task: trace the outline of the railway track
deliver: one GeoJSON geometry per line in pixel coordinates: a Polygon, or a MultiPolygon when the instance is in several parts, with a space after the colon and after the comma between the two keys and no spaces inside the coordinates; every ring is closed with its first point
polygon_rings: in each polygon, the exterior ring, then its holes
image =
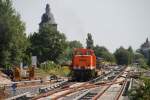
{"type": "MultiPolygon", "coordinates": [[[[76,83],[71,84],[73,83],[68,82],[67,81],[66,86],[63,86],[58,89],[53,91],[49,91],[46,93],[41,94],[37,96],[34,98],[33,99],[33,100],[38,99],[40,98],[49,96],[61,91],[69,90],[70,91],[66,93],[61,96],[65,96],[67,94],[75,92],[78,90],[83,90],[79,88],[85,86],[87,86],[87,87],[91,85],[85,85],[90,83],[91,84],[98,82],[98,80],[100,80],[104,78],[106,76],[111,74],[113,72],[108,72],[110,73],[107,73],[94,79],[90,80],[91,81],[86,82],[80,86],[75,87],[75,90],[74,88],[70,88],[68,87],[72,85],[76,83]],[[62,87],[66,87],[67,88],[62,88],[62,87]]],[[[85,89],[85,88],[84,87],[84,89],[85,89]]],[[[60,96],[59,95],[59,97],[60,97],[60,96]]]]}
{"type": "Polygon", "coordinates": [[[62,81],[51,84],[44,84],[32,86],[22,87],[17,88],[15,92],[11,90],[11,87],[7,89],[6,90],[8,94],[9,92],[9,96],[8,99],[11,98],[19,98],[25,96],[24,93],[25,95],[28,91],[28,94],[30,94],[34,96],[34,95],[44,93],[55,89],[61,87],[59,86],[66,85],[64,84],[68,81],[63,80],[62,81]]]}
{"type": "Polygon", "coordinates": [[[121,98],[121,94],[122,94],[125,87],[127,83],[127,78],[126,78],[123,83],[123,84],[120,88],[116,96],[115,95],[115,100],[119,100],[120,96],[121,98]]]}
{"type": "MultiPolygon", "coordinates": [[[[84,89],[86,90],[83,90],[75,92],[68,96],[66,96],[60,99],[63,100],[74,100],[72,99],[77,97],[79,97],[77,96],[84,95],[88,92],[90,91],[88,89],[84,89]]],[[[75,100],[77,99],[74,99],[75,100]]]]}
{"type": "Polygon", "coordinates": [[[104,90],[99,92],[94,98],[91,99],[94,100],[119,100],[120,98],[126,83],[126,79],[123,83],[123,85],[116,84],[112,84],[108,89],[108,86],[104,88],[104,90]]]}
{"type": "Polygon", "coordinates": [[[75,98],[74,100],[91,100],[96,94],[97,96],[97,93],[103,88],[99,87],[97,87],[92,89],[91,89],[83,94],[75,98]]]}
{"type": "MultiPolygon", "coordinates": [[[[80,92],[73,95],[71,95],[66,97],[65,96],[63,100],[67,99],[68,100],[67,98],[70,98],[72,100],[91,100],[95,98],[95,99],[96,100],[100,97],[94,98],[99,94],[99,92],[107,91],[106,90],[106,88],[114,84],[118,84],[121,82],[116,82],[117,78],[121,76],[119,75],[122,75],[124,71],[125,68],[123,68],[119,70],[120,72],[121,73],[116,73],[116,77],[114,77],[108,81],[111,81],[107,83],[102,84],[104,85],[100,84],[100,87],[98,84],[95,88],[91,88],[90,90],[83,92],[85,93],[80,93],[80,92]],[[81,95],[76,95],[76,94],[80,94],[81,95]]],[[[110,76],[113,71],[114,73],[114,69],[112,72],[110,72],[103,76],[97,77],[97,78],[90,81],[89,82],[93,84],[97,84],[97,82],[102,80],[106,77],[110,76]]]]}
{"type": "Polygon", "coordinates": [[[116,80],[117,82],[117,77],[118,79],[120,75],[124,73],[122,72],[117,76],[116,76],[112,82],[112,83],[107,86],[106,86],[104,90],[99,92],[99,93],[92,98],[92,100],[119,100],[119,99],[126,84],[127,80],[127,78],[125,78],[122,85],[120,84],[115,84],[116,80]]]}
{"type": "MultiPolygon", "coordinates": [[[[61,100],[83,100],[85,99],[90,100],[91,98],[93,99],[97,94],[98,96],[98,94],[100,90],[104,91],[102,89],[105,85],[105,87],[110,85],[111,86],[112,84],[116,84],[115,80],[117,80],[117,79],[124,71],[125,67],[122,68],[118,70],[119,72],[120,73],[115,73],[116,77],[114,77],[108,80],[111,81],[107,84],[104,83],[104,84],[101,88],[100,85],[97,85],[97,82],[102,81],[104,78],[112,75],[113,72],[114,74],[114,70],[111,70],[113,71],[105,74],[106,75],[100,76],[94,79],[84,83],[83,85],[76,87],[73,89],[69,88],[65,90],[62,90],[67,92],[59,93],[62,91],[60,91],[57,93],[51,94],[50,96],[52,100],[60,99],[61,100]],[[87,89],[91,89],[89,90],[87,92],[87,89]],[[83,90],[85,92],[80,92],[83,90]],[[66,91],[67,90],[69,91],[66,91]]],[[[44,98],[42,99],[44,100],[44,98]]]]}
{"type": "MultiPolygon", "coordinates": [[[[107,91],[107,87],[108,89],[114,84],[116,84],[115,80],[117,80],[117,79],[124,71],[125,67],[122,67],[122,68],[115,70],[117,69],[114,69],[111,71],[103,75],[99,76],[96,78],[82,84],[78,86],[73,87],[69,87],[72,85],[77,83],[75,82],[70,82],[66,81],[65,84],[58,84],[51,87],[49,86],[42,87],[38,88],[38,90],[42,90],[44,91],[40,93],[42,94],[36,93],[37,94],[39,95],[33,97],[32,100],[38,100],[36,99],[45,100],[46,98],[50,98],[52,100],[60,99],[63,100],[89,100],[94,99],[92,100],[96,100],[100,97],[99,95],[101,91],[101,94],[104,90],[104,92],[107,91]],[[111,77],[113,78],[108,79],[106,83],[106,81],[104,81],[104,78],[108,77],[106,78],[111,77]],[[59,94],[60,92],[64,92],[60,94],[59,94]],[[103,84],[100,83],[103,82],[103,84]]],[[[120,97],[118,96],[120,95],[116,96],[116,98],[120,97]]],[[[120,91],[122,91],[121,88],[120,91]]],[[[117,100],[119,99],[114,99],[117,100]]]]}

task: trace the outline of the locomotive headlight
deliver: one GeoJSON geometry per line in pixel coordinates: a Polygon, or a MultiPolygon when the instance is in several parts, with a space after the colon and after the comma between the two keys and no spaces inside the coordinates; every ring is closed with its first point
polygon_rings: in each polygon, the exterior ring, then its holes
{"type": "Polygon", "coordinates": [[[90,66],[90,62],[88,60],[87,62],[87,66],[90,66]]]}

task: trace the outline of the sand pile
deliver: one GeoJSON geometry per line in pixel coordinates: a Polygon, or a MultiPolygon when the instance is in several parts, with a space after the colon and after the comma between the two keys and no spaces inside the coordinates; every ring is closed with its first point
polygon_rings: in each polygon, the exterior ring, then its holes
{"type": "Polygon", "coordinates": [[[0,71],[0,85],[4,85],[11,84],[11,80],[6,76],[8,75],[6,75],[0,71]]]}

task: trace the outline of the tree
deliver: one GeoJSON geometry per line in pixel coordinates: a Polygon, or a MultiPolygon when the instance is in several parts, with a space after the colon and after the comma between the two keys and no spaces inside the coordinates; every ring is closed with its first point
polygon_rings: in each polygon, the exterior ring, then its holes
{"type": "Polygon", "coordinates": [[[147,63],[150,67],[150,49],[148,52],[148,63],[147,63]]]}
{"type": "Polygon", "coordinates": [[[143,81],[143,84],[139,84],[139,86],[134,89],[131,89],[129,92],[129,99],[132,100],[149,100],[150,96],[150,78],[149,78],[144,77],[140,79],[143,81]]]}
{"type": "Polygon", "coordinates": [[[133,63],[134,55],[134,54],[133,50],[131,46],[130,45],[128,49],[129,55],[129,64],[133,63]]]}
{"type": "Polygon", "coordinates": [[[80,41],[75,40],[73,41],[68,41],[68,45],[66,53],[66,57],[68,57],[68,60],[71,60],[73,52],[74,49],[77,48],[82,48],[83,47],[81,43],[80,42],[80,41]]]}
{"type": "Polygon", "coordinates": [[[76,48],[82,48],[83,46],[80,41],[74,40],[72,41],[68,41],[68,46],[73,49],[76,48]]]}
{"type": "Polygon", "coordinates": [[[145,59],[143,54],[139,53],[135,52],[137,53],[134,53],[134,58],[133,62],[138,64],[138,66],[143,68],[147,68],[147,63],[146,59],[145,59]]]}
{"type": "Polygon", "coordinates": [[[59,32],[55,29],[49,24],[46,25],[41,28],[40,27],[39,33],[34,33],[34,34],[30,36],[30,40],[32,44],[31,47],[31,49],[32,55],[37,56],[39,63],[49,60],[51,60],[55,62],[57,62],[57,58],[63,53],[65,48],[66,48],[66,38],[64,34],[59,32]]]}
{"type": "Polygon", "coordinates": [[[96,45],[94,48],[95,55],[99,57],[102,55],[102,52],[108,52],[107,48],[106,48],[103,46],[96,45]]]}
{"type": "Polygon", "coordinates": [[[73,50],[76,48],[83,48],[82,43],[81,45],[80,41],[74,40],[72,41],[68,41],[67,43],[67,47],[64,51],[64,53],[60,55],[59,59],[58,59],[60,64],[65,63],[69,63],[71,61],[73,53],[73,50]]]}
{"type": "Polygon", "coordinates": [[[73,41],[68,41],[68,45],[65,51],[65,57],[64,58],[68,59],[66,60],[71,60],[73,52],[74,49],[77,48],[82,48],[83,47],[81,43],[80,42],[80,41],[75,40],[73,41]]]}
{"type": "Polygon", "coordinates": [[[25,30],[25,25],[20,19],[20,15],[16,13],[16,12],[12,6],[12,4],[11,0],[0,0],[0,48],[1,46],[0,51],[0,66],[16,65],[20,65],[18,64],[23,61],[24,56],[26,56],[26,50],[29,44],[26,37],[25,30]]]}
{"type": "Polygon", "coordinates": [[[134,55],[134,61],[138,60],[139,59],[144,59],[144,55],[140,53],[137,53],[137,51],[134,55]]]}
{"type": "Polygon", "coordinates": [[[32,53],[32,55],[37,56],[39,63],[49,60],[53,61],[57,63],[57,60],[59,57],[64,51],[66,47],[66,38],[64,34],[59,32],[58,30],[57,32],[57,25],[54,20],[53,14],[51,12],[49,4],[47,4],[45,9],[45,13],[42,16],[41,21],[39,25],[39,32],[35,33],[29,37],[31,42],[31,47],[30,49],[32,53]]]}
{"type": "Polygon", "coordinates": [[[122,65],[128,65],[129,63],[129,59],[130,61],[129,56],[130,55],[128,51],[129,50],[127,50],[122,47],[120,47],[120,48],[116,50],[114,54],[117,62],[117,64],[122,65]]]}
{"type": "Polygon", "coordinates": [[[89,49],[93,49],[94,45],[93,41],[92,36],[89,32],[87,35],[86,44],[87,44],[86,48],[89,49]]]}
{"type": "Polygon", "coordinates": [[[114,62],[115,60],[114,55],[110,53],[107,49],[108,48],[106,48],[102,46],[96,45],[94,48],[94,52],[97,57],[99,57],[103,58],[107,61],[114,62]]]}

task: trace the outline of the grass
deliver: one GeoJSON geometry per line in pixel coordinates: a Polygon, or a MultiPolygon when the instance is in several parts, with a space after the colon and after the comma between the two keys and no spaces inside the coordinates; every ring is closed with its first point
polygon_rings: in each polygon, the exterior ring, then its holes
{"type": "Polygon", "coordinates": [[[49,75],[47,72],[40,68],[36,69],[35,70],[35,76],[38,77],[45,77],[49,75]]]}
{"type": "Polygon", "coordinates": [[[45,68],[40,68],[35,71],[36,75],[42,77],[44,77],[52,74],[53,75],[62,76],[67,77],[65,76],[69,76],[70,72],[70,70],[68,66],[65,66],[61,67],[54,67],[43,69],[45,68]]]}
{"type": "Polygon", "coordinates": [[[48,73],[53,74],[60,76],[68,76],[70,72],[70,70],[68,66],[64,66],[62,67],[54,68],[49,70],[48,73]]]}

